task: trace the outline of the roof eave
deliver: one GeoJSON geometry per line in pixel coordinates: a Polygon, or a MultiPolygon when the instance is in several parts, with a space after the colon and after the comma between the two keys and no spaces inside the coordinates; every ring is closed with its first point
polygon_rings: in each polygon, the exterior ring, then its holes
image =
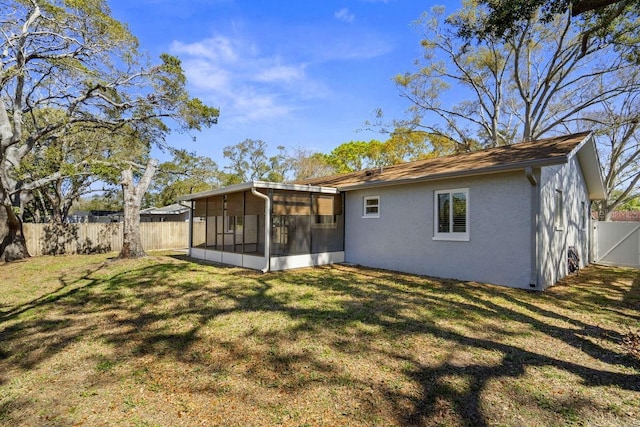
{"type": "Polygon", "coordinates": [[[279,183],[264,181],[251,181],[243,183],[207,191],[180,196],[176,199],[179,201],[188,201],[206,197],[214,196],[250,190],[253,188],[274,189],[278,190],[299,191],[303,191],[317,193],[321,193],[336,194],[340,191],[334,187],[328,187],[307,185],[279,183]]]}
{"type": "Polygon", "coordinates": [[[602,177],[600,163],[593,135],[591,133],[575,150],[587,187],[590,200],[604,200],[607,198],[605,185],[602,177]]]}

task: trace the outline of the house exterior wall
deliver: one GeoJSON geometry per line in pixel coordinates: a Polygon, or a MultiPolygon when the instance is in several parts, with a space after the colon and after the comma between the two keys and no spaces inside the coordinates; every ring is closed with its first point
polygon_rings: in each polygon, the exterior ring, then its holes
{"type": "Polygon", "coordinates": [[[440,277],[491,283],[528,289],[535,272],[531,255],[533,246],[532,219],[532,188],[523,171],[396,186],[391,186],[349,191],[346,195],[345,224],[345,261],[366,266],[440,277]],[[468,188],[468,217],[469,241],[450,241],[434,240],[434,191],[468,188]],[[379,218],[363,218],[363,199],[368,196],[380,196],[379,218]]]}
{"type": "Polygon", "coordinates": [[[567,164],[558,166],[550,166],[542,168],[540,182],[540,218],[538,230],[539,258],[538,282],[542,289],[552,285],[568,274],[568,247],[575,247],[580,258],[580,267],[587,265],[589,261],[590,229],[589,200],[588,191],[579,161],[574,155],[567,164]],[[562,203],[561,209],[562,225],[558,227],[555,220],[558,209],[556,195],[558,191],[562,192],[562,203]]]}

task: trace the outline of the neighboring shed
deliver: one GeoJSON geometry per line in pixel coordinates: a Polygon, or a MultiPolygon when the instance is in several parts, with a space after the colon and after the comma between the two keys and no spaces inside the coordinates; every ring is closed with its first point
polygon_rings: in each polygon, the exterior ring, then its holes
{"type": "Polygon", "coordinates": [[[123,221],[123,211],[99,210],[89,210],[87,211],[76,211],[67,217],[70,223],[118,223],[123,221]]]}
{"type": "MultiPolygon", "coordinates": [[[[367,266],[454,279],[484,282],[530,289],[544,289],[568,274],[568,250],[575,247],[583,267],[590,259],[590,201],[605,197],[594,140],[587,132],[457,155],[431,159],[306,181],[294,186],[300,191],[321,191],[343,195],[339,221],[334,220],[335,226],[344,228],[344,243],[340,257],[316,257],[312,264],[343,261],[367,266]]],[[[272,233],[265,233],[265,240],[278,240],[274,215],[272,233]]],[[[297,235],[307,233],[313,241],[313,226],[296,229],[297,235]]],[[[197,194],[183,198],[199,203],[197,194]]],[[[257,183],[248,183],[244,189],[254,188],[257,183]]],[[[258,183],[265,188],[276,184],[258,183]]],[[[276,251],[266,250],[273,257],[276,251]]],[[[192,251],[193,257],[203,256],[192,251]]],[[[230,192],[231,188],[216,191],[230,192]]]]}
{"type": "Polygon", "coordinates": [[[182,222],[189,221],[190,215],[190,210],[189,206],[186,206],[179,203],[174,204],[162,207],[153,207],[140,210],[140,222],[158,222],[177,221],[182,222]]]}

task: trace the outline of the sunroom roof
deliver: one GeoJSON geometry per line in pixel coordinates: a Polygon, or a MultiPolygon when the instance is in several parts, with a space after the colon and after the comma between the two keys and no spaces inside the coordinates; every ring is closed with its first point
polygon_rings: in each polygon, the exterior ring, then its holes
{"type": "Polygon", "coordinates": [[[250,181],[243,183],[229,186],[211,190],[179,196],[178,201],[188,201],[212,196],[240,192],[250,190],[253,188],[260,189],[273,189],[291,191],[301,191],[313,193],[317,193],[336,194],[340,191],[334,187],[328,187],[300,184],[291,184],[260,181],[250,181]]]}

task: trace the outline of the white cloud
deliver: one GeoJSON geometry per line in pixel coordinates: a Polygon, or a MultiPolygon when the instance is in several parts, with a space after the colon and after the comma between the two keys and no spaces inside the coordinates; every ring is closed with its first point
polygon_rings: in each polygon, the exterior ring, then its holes
{"type": "Polygon", "coordinates": [[[246,92],[234,94],[233,107],[245,113],[241,116],[236,118],[237,122],[244,123],[254,121],[273,120],[273,119],[287,116],[297,109],[294,105],[288,104],[281,102],[275,94],[264,94],[251,92],[249,88],[246,92]]]}
{"type": "MultiPolygon", "coordinates": [[[[230,30],[231,36],[219,33],[207,38],[190,43],[178,40],[171,42],[170,51],[180,57],[187,77],[191,93],[207,103],[220,108],[222,120],[228,123],[246,123],[250,121],[290,118],[294,112],[308,109],[310,105],[333,94],[330,87],[333,77],[312,74],[322,72],[322,64],[333,62],[369,59],[388,53],[393,49],[392,44],[374,33],[352,26],[328,29],[324,26],[293,26],[282,29],[276,37],[253,26],[251,30],[264,36],[244,36],[237,26],[230,30]]],[[[350,15],[347,9],[346,16],[350,15]]]]}
{"type": "Polygon", "coordinates": [[[200,42],[185,44],[178,41],[174,41],[171,46],[171,50],[202,58],[218,61],[231,62],[237,60],[237,54],[230,39],[220,36],[206,39],[200,42]]]}
{"type": "Polygon", "coordinates": [[[183,62],[183,66],[188,74],[189,83],[194,86],[209,90],[217,90],[231,85],[232,76],[229,71],[211,62],[201,59],[188,58],[183,62]]]}
{"type": "Polygon", "coordinates": [[[355,20],[355,16],[354,14],[350,12],[348,8],[342,8],[334,13],[334,17],[339,20],[344,22],[351,23],[355,20]]]}
{"type": "Polygon", "coordinates": [[[233,38],[218,35],[193,43],[185,43],[175,40],[171,45],[171,51],[181,58],[193,94],[220,108],[222,116],[233,123],[244,123],[257,120],[269,120],[284,117],[301,108],[305,99],[323,97],[327,90],[322,84],[314,81],[306,74],[306,64],[287,60],[278,55],[263,54],[256,42],[244,40],[240,37],[233,38]]]}
{"type": "Polygon", "coordinates": [[[256,76],[256,80],[266,82],[292,82],[296,80],[302,80],[305,76],[304,65],[292,66],[275,65],[275,66],[265,69],[256,76]]]}

